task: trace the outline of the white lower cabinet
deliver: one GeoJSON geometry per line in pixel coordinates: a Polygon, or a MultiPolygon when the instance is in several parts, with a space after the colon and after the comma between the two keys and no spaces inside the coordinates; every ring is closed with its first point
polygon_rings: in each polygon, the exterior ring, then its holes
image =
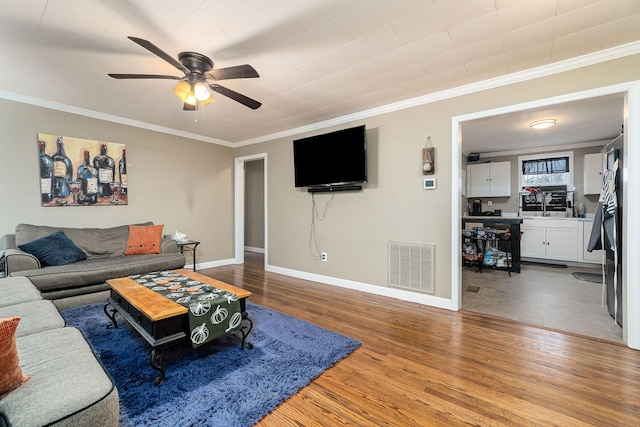
{"type": "Polygon", "coordinates": [[[525,220],[521,226],[522,235],[521,238],[521,257],[542,258],[546,258],[546,230],[544,227],[540,227],[529,225],[527,220],[525,220]]]}
{"type": "Polygon", "coordinates": [[[523,233],[521,239],[521,256],[528,258],[537,258],[549,260],[570,261],[579,261],[578,252],[579,244],[578,221],[574,220],[561,220],[545,219],[541,220],[531,219],[525,219],[521,227],[523,233]]]}

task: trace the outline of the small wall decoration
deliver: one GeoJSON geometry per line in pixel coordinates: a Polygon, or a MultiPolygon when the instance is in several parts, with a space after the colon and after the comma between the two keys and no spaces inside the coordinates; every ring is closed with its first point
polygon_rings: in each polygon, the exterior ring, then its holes
{"type": "Polygon", "coordinates": [[[431,137],[429,136],[425,145],[422,151],[422,167],[423,175],[431,175],[435,173],[435,149],[431,142],[431,137]]]}
{"type": "Polygon", "coordinates": [[[38,140],[41,204],[46,207],[55,206],[115,206],[128,204],[128,190],[126,156],[125,144],[38,133],[38,140]]]}

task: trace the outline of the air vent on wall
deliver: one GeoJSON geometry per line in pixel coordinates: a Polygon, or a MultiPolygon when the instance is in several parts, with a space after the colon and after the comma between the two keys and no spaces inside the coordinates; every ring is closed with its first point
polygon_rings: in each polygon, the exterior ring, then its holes
{"type": "Polygon", "coordinates": [[[432,294],[435,292],[435,245],[389,242],[389,286],[414,291],[422,292],[432,294]]]}

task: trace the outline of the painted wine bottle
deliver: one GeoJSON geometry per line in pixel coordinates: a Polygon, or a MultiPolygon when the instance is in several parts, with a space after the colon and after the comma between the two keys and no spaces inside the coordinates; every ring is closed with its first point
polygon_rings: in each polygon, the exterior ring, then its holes
{"type": "Polygon", "coordinates": [[[127,175],[126,156],[126,149],[122,149],[122,156],[119,162],[119,171],[120,193],[122,195],[127,195],[128,193],[127,175]]]}
{"type": "Polygon", "coordinates": [[[83,154],[83,163],[78,167],[77,174],[77,180],[81,182],[80,191],[78,198],[79,203],[87,205],[95,204],[97,202],[98,192],[98,170],[90,164],[90,152],[85,150],[83,154]]]}
{"type": "Polygon", "coordinates": [[[57,150],[52,157],[54,170],[53,179],[53,196],[56,198],[66,198],[70,193],[68,182],[72,180],[72,174],[73,166],[71,160],[67,156],[64,149],[63,137],[59,136],[56,141],[57,150]]]}
{"type": "Polygon", "coordinates": [[[115,177],[115,162],[107,153],[107,144],[101,144],[100,153],[93,158],[93,166],[98,170],[98,197],[107,197],[112,196],[113,192],[111,189],[111,183],[115,177]]]}
{"type": "Polygon", "coordinates": [[[46,145],[43,140],[39,140],[38,144],[40,160],[40,172],[41,194],[42,203],[47,203],[52,201],[53,197],[53,187],[54,165],[52,157],[46,154],[46,145]]]}

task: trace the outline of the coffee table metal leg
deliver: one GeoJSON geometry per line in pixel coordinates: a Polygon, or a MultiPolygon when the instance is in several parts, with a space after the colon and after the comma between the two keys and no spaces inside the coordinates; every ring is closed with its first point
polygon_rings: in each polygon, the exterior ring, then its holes
{"type": "Polygon", "coordinates": [[[160,373],[155,379],[155,386],[161,385],[164,381],[166,377],[165,371],[163,365],[163,351],[159,348],[154,348],[151,353],[150,362],[151,367],[156,370],[160,373]]]}
{"type": "MultiPolygon", "coordinates": [[[[111,312],[110,314],[107,308],[112,303],[108,302],[103,308],[104,312],[111,321],[113,325],[114,329],[118,327],[115,315],[118,311],[116,309],[112,307],[110,311],[111,312]]],[[[112,325],[110,324],[106,326],[108,327],[106,328],[110,328],[112,325]]]]}
{"type": "Polygon", "coordinates": [[[248,321],[248,326],[243,326],[240,330],[240,331],[242,335],[242,348],[244,351],[245,347],[245,342],[249,349],[253,349],[253,344],[251,341],[247,341],[246,339],[253,327],[253,323],[246,312],[243,313],[243,321],[248,321]]]}

